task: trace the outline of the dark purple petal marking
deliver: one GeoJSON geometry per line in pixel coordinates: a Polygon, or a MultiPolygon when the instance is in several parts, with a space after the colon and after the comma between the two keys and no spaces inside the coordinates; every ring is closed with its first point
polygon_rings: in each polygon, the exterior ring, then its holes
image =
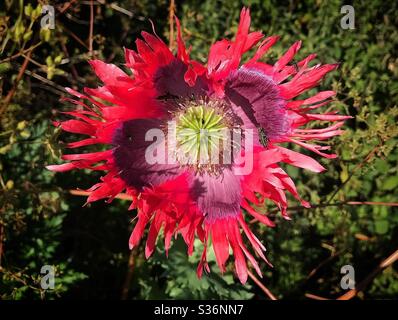
{"type": "Polygon", "coordinates": [[[270,78],[258,70],[241,67],[240,69],[230,74],[225,85],[225,94],[226,98],[231,104],[233,110],[242,120],[246,129],[257,129],[261,126],[270,140],[275,140],[286,135],[289,129],[286,112],[284,99],[280,96],[278,87],[270,78]]]}
{"type": "Polygon", "coordinates": [[[194,176],[192,184],[192,197],[197,203],[199,208],[206,216],[207,221],[211,222],[217,219],[232,216],[236,216],[240,211],[241,195],[240,178],[234,175],[231,169],[225,168],[222,173],[218,176],[211,175],[206,173],[194,176]]]}
{"type": "Polygon", "coordinates": [[[196,81],[195,86],[191,87],[186,83],[184,79],[184,75],[187,70],[187,66],[181,61],[175,58],[169,65],[159,68],[155,75],[154,80],[155,86],[160,96],[166,96],[168,95],[180,97],[190,97],[193,95],[200,96],[204,95],[208,89],[208,87],[203,77],[198,77],[196,81]]]}
{"type": "Polygon", "coordinates": [[[160,129],[162,124],[162,120],[152,119],[134,119],[123,123],[116,131],[113,139],[113,143],[115,147],[113,153],[114,158],[117,169],[120,170],[120,177],[130,186],[142,190],[143,187],[155,186],[175,178],[180,175],[183,171],[178,164],[149,164],[145,157],[145,150],[154,142],[150,141],[145,141],[145,135],[148,130],[157,128],[160,129]]]}

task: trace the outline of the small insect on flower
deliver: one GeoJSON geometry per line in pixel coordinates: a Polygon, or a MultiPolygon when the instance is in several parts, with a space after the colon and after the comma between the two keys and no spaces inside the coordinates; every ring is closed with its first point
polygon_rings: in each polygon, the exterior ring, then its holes
{"type": "Polygon", "coordinates": [[[297,73],[299,70],[299,68],[297,63],[293,58],[292,63],[297,73]]]}
{"type": "Polygon", "coordinates": [[[265,131],[264,128],[260,127],[258,129],[259,139],[262,146],[266,148],[268,145],[268,141],[269,141],[265,131]]]}
{"type": "Polygon", "coordinates": [[[336,64],[311,64],[316,55],[312,54],[297,62],[292,62],[301,45],[301,40],[295,43],[272,65],[259,61],[278,40],[277,36],[264,37],[261,32],[250,32],[250,15],[248,9],[243,8],[235,39],[217,41],[210,48],[206,66],[191,58],[182,38],[180,23],[176,17],[178,49],[175,55],[156,34],[142,33],[142,39],[136,39],[137,51],[125,49],[125,67],[131,71],[132,77],[115,65],[98,60],[89,61],[102,84],[99,88],[85,88],[83,94],[66,88],[75,99],[64,99],[79,107],[66,113],[74,119],[54,123],[65,131],[87,136],[81,140],[67,144],[69,148],[78,148],[95,144],[107,146],[105,151],[62,155],[66,163],[47,166],[51,171],[62,172],[75,169],[87,169],[105,172],[100,181],[88,189],[87,204],[103,198],[110,202],[120,193],[125,192],[133,199],[130,209],[136,209],[135,225],[129,240],[130,248],[138,246],[147,228],[149,229],[145,245],[145,255],[148,259],[154,251],[159,233],[163,230],[165,250],[169,250],[173,237],[180,234],[187,245],[189,256],[193,252],[195,238],[203,242],[203,251],[197,270],[198,277],[210,270],[207,260],[208,247],[212,247],[219,267],[223,273],[232,248],[237,278],[244,284],[248,276],[247,259],[260,276],[260,266],[255,256],[267,262],[264,245],[252,232],[246,222],[248,216],[272,228],[274,222],[265,214],[260,213],[255,209],[263,205],[265,201],[276,204],[284,218],[288,218],[286,193],[291,193],[304,207],[310,204],[299,197],[293,181],[279,164],[285,163],[319,173],[325,169],[313,158],[285,148],[283,144],[295,144],[325,158],[336,158],[335,154],[325,153],[330,147],[313,141],[329,139],[342,133],[341,127],[348,116],[340,115],[335,110],[316,112],[333,100],[334,91],[321,91],[311,97],[294,99],[317,85],[327,74],[337,68],[336,64]],[[243,54],[257,45],[254,55],[246,61],[242,61],[243,54]],[[333,122],[330,126],[306,128],[307,124],[333,122]],[[250,164],[250,170],[242,171],[241,157],[250,164]]]}

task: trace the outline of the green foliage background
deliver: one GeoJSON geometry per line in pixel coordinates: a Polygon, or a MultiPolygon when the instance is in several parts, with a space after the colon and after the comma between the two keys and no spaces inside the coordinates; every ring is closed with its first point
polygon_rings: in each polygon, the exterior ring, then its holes
{"type": "MultiPolygon", "coordinates": [[[[64,2],[49,1],[55,6],[56,26],[54,30],[40,30],[40,8],[38,1],[6,0],[0,4],[0,88],[2,97],[0,123],[0,299],[107,298],[147,299],[166,298],[196,299],[200,298],[265,299],[264,293],[251,281],[242,287],[230,271],[222,277],[215,266],[214,257],[210,257],[213,272],[199,281],[195,274],[199,251],[188,259],[184,245],[177,239],[167,259],[161,247],[155,255],[146,262],[141,246],[130,256],[127,244],[134,212],[127,211],[128,203],[116,199],[110,206],[102,202],[83,207],[84,198],[70,195],[67,190],[89,187],[97,181],[98,175],[81,171],[57,174],[45,170],[44,166],[58,161],[65,137],[52,127],[51,122],[56,117],[55,110],[69,108],[58,101],[66,85],[80,90],[84,86],[95,87],[98,83],[86,60],[90,58],[88,49],[90,1],[76,1],[62,13],[64,2]],[[55,290],[43,290],[40,286],[40,267],[47,264],[56,266],[55,290]],[[9,105],[5,98],[13,88],[29,48],[37,44],[9,105]]],[[[318,175],[287,167],[288,171],[296,182],[303,198],[318,206],[311,209],[295,208],[298,204],[292,199],[292,221],[286,221],[276,215],[277,226],[272,229],[253,224],[253,228],[268,248],[268,257],[275,267],[261,266],[264,273],[263,283],[279,298],[306,299],[305,294],[310,293],[333,299],[345,292],[340,287],[340,267],[350,263],[355,267],[357,283],[363,280],[384,259],[398,249],[398,216],[396,207],[381,205],[349,205],[346,201],[397,202],[398,175],[397,122],[398,81],[397,52],[398,41],[397,18],[398,5],[396,1],[354,1],[356,30],[343,30],[340,25],[342,1],[274,1],[268,0],[238,1],[190,0],[176,3],[176,14],[181,18],[185,38],[192,47],[192,57],[204,62],[211,43],[223,37],[231,38],[236,30],[240,10],[243,5],[251,7],[253,29],[281,36],[281,40],[266,58],[273,62],[296,40],[304,40],[298,59],[316,51],[322,63],[340,62],[342,66],[325,80],[321,87],[337,90],[338,98],[334,105],[356,118],[347,122],[345,135],[330,142],[341,157],[332,161],[318,159],[329,171],[318,175]]],[[[94,1],[94,53],[96,57],[121,65],[123,61],[123,47],[135,48],[134,41],[142,30],[151,30],[149,19],[153,20],[158,34],[167,40],[169,36],[168,12],[169,2],[165,0],[94,1]]],[[[357,298],[363,299],[398,298],[398,270],[395,262],[376,276],[357,298]]],[[[41,6],[50,2],[40,1],[41,6]]]]}

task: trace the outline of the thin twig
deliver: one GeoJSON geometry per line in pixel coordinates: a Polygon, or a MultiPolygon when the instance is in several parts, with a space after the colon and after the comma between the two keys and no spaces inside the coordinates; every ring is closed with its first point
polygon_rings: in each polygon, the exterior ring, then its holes
{"type": "Polygon", "coordinates": [[[312,294],[308,293],[307,293],[304,295],[308,298],[316,300],[328,300],[330,299],[326,298],[312,294]]]}
{"type": "Polygon", "coordinates": [[[390,202],[392,203],[385,202],[381,202],[363,201],[364,202],[358,201],[349,201],[345,203],[348,205],[372,205],[389,206],[398,206],[398,203],[396,202],[390,202]]]}
{"type": "Polygon", "coordinates": [[[169,11],[169,46],[170,50],[173,50],[174,48],[174,19],[176,7],[175,6],[175,2],[174,0],[170,0],[169,11]]]}
{"type": "Polygon", "coordinates": [[[58,10],[60,11],[59,14],[62,14],[70,8],[77,0],[72,0],[68,2],[63,5],[62,9],[58,10]]]}
{"type": "MultiPolygon", "coordinates": [[[[77,82],[79,78],[78,72],[77,71],[74,65],[75,64],[71,64],[71,70],[73,79],[77,82]]],[[[65,56],[67,59],[71,59],[70,58],[69,52],[66,46],[64,41],[61,41],[61,46],[65,56]]]]}
{"type": "Polygon", "coordinates": [[[134,13],[126,9],[119,6],[115,3],[112,3],[108,6],[112,9],[128,16],[131,18],[134,16],[134,13]]]}
{"type": "MultiPolygon", "coordinates": [[[[104,0],[97,0],[98,4],[104,5],[116,11],[126,15],[131,18],[135,17],[135,13],[119,6],[118,4],[114,2],[112,3],[106,3],[106,1],[104,0]]],[[[136,16],[135,18],[139,19],[137,20],[145,21],[146,18],[143,16],[136,16]]],[[[87,2],[82,1],[81,4],[87,4],[87,2]]]]}
{"type": "Polygon", "coordinates": [[[340,250],[338,251],[333,253],[328,257],[318,264],[318,266],[313,269],[308,275],[306,279],[307,280],[308,280],[316,274],[320,268],[321,268],[331,261],[343,252],[345,250],[340,250]]]}
{"type": "Polygon", "coordinates": [[[265,288],[265,285],[261,283],[261,281],[256,278],[249,270],[248,273],[249,276],[263,292],[272,300],[278,300],[266,286],[265,288]]]}
{"type": "Polygon", "coordinates": [[[0,61],[0,63],[8,62],[14,59],[20,57],[18,56],[24,55],[29,52],[33,50],[42,44],[42,41],[40,41],[34,45],[11,56],[0,61]]]}
{"type": "Polygon", "coordinates": [[[2,262],[2,258],[4,250],[4,231],[5,233],[4,225],[1,221],[0,223],[0,267],[1,269],[2,262]]]}
{"type": "Polygon", "coordinates": [[[27,70],[25,70],[25,74],[26,74],[42,82],[56,90],[57,90],[59,95],[64,95],[66,92],[65,88],[46,78],[34,72],[27,70]]]}
{"type": "Polygon", "coordinates": [[[125,281],[122,290],[121,299],[123,300],[127,300],[129,292],[133,274],[135,263],[135,253],[136,249],[134,248],[135,249],[131,250],[129,257],[127,271],[125,281]]]}
{"type": "Polygon", "coordinates": [[[90,20],[89,37],[89,51],[90,57],[93,57],[93,34],[94,16],[94,7],[93,0],[91,0],[90,3],[90,20]]]}
{"type": "MultiPolygon", "coordinates": [[[[82,196],[88,196],[92,193],[90,192],[79,190],[69,190],[69,193],[73,195],[82,196]]],[[[129,195],[124,193],[120,193],[115,197],[116,199],[132,201],[134,199],[129,195]]]]}
{"type": "Polygon", "coordinates": [[[82,40],[74,33],[67,28],[65,26],[58,22],[58,25],[60,25],[62,29],[63,30],[65,31],[74,39],[85,48],[88,50],[89,50],[89,48],[86,43],[82,40]]]}
{"type": "Polygon", "coordinates": [[[22,78],[25,71],[29,63],[29,60],[32,54],[33,50],[30,50],[27,54],[17,76],[17,77],[12,88],[4,99],[3,104],[0,109],[0,116],[5,112],[13,97],[17,89],[19,83],[22,78]]]}

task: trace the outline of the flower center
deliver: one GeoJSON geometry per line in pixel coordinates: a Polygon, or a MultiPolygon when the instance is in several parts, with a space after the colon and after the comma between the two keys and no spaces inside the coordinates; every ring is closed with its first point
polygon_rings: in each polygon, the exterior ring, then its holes
{"type": "Polygon", "coordinates": [[[223,102],[206,99],[199,99],[198,101],[190,100],[183,103],[184,107],[180,109],[175,113],[176,129],[176,157],[178,162],[183,165],[191,166],[195,171],[213,173],[217,174],[221,168],[227,165],[231,165],[231,157],[227,154],[231,152],[231,134],[233,129],[234,123],[231,111],[225,107],[223,102]]]}

